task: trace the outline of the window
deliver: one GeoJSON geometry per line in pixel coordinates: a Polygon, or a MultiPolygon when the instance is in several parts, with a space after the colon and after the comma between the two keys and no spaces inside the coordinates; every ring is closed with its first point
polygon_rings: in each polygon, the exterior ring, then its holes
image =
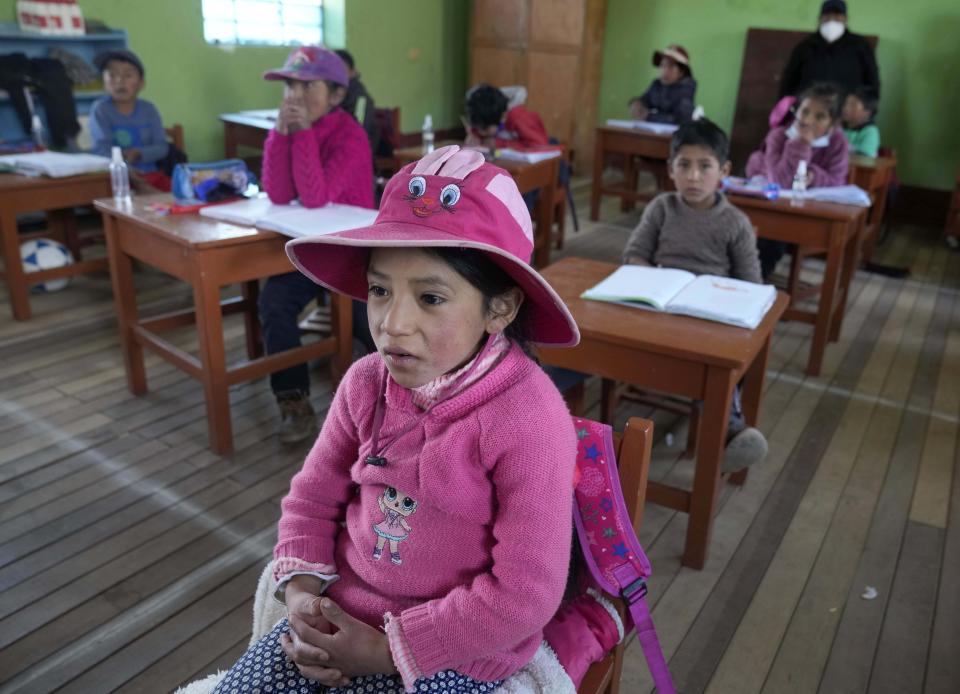
{"type": "Polygon", "coordinates": [[[208,43],[285,45],[300,44],[321,44],[323,39],[322,22],[322,0],[202,0],[202,10],[204,37],[208,43]]]}

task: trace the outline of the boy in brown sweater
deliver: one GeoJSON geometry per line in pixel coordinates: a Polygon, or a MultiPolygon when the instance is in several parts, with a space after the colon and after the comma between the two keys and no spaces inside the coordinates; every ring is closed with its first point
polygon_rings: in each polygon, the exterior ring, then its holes
{"type": "MultiPolygon", "coordinates": [[[[706,119],[684,123],[672,136],[669,172],[677,190],[659,195],[645,209],[639,224],[632,233],[623,254],[623,263],[684,269],[695,274],[710,274],[761,283],[761,276],[755,233],[746,215],[729,203],[719,189],[721,181],[730,171],[728,138],[720,128],[706,119]]],[[[751,465],[767,456],[767,443],[762,433],[753,427],[747,427],[741,412],[738,387],[734,394],[728,431],[727,444],[722,469],[728,473],[751,465]]]]}

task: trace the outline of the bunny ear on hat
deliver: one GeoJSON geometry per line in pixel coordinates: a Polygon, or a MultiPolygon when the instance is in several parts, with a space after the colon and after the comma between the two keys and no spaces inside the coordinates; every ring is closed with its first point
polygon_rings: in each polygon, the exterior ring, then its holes
{"type": "Polygon", "coordinates": [[[448,177],[461,180],[474,171],[480,168],[485,162],[483,155],[478,151],[473,149],[462,149],[456,145],[449,145],[434,151],[415,163],[411,173],[418,175],[435,175],[448,177]]]}

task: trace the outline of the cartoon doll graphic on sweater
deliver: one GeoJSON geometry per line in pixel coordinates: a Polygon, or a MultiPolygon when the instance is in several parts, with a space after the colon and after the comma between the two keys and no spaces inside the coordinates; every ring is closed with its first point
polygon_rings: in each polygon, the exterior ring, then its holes
{"type": "Polygon", "coordinates": [[[373,559],[377,561],[381,558],[385,544],[389,541],[391,562],[398,565],[403,562],[398,551],[399,543],[407,538],[412,528],[405,520],[416,511],[418,504],[414,499],[392,487],[387,487],[378,499],[379,506],[384,515],[384,519],[373,526],[373,530],[378,536],[377,544],[373,552],[373,559]]]}

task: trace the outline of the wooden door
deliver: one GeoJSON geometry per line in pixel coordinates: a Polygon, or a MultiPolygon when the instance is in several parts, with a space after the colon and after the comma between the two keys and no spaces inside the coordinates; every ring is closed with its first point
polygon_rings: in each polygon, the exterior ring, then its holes
{"type": "Polygon", "coordinates": [[[498,86],[524,85],[528,93],[527,106],[540,114],[550,135],[568,144],[577,154],[577,161],[588,167],[593,148],[593,130],[597,115],[606,0],[474,0],[471,30],[470,85],[485,82],[498,86]]]}

